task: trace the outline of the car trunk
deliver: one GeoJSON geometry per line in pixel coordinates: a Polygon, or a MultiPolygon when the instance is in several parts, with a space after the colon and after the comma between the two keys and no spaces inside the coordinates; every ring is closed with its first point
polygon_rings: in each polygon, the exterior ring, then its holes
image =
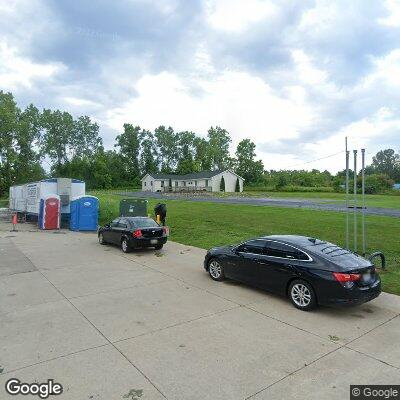
{"type": "Polygon", "coordinates": [[[163,228],[159,228],[155,227],[153,228],[140,228],[142,235],[143,238],[150,238],[148,239],[155,238],[159,238],[163,236],[163,228]]]}
{"type": "Polygon", "coordinates": [[[361,276],[360,280],[355,281],[356,285],[360,286],[361,287],[369,286],[376,281],[377,277],[377,274],[374,266],[372,265],[371,265],[367,267],[358,268],[351,270],[346,271],[346,273],[353,274],[360,274],[361,276]]]}

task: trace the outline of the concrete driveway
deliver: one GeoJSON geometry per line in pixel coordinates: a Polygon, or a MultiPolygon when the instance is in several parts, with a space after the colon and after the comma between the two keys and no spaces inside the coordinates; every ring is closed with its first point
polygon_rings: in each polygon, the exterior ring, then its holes
{"type": "Polygon", "coordinates": [[[95,234],[39,232],[8,233],[9,226],[1,225],[0,234],[0,399],[19,398],[5,394],[5,382],[12,377],[25,382],[44,382],[51,378],[63,385],[64,391],[59,399],[178,399],[340,399],[349,398],[349,384],[400,384],[400,297],[386,294],[361,307],[348,309],[321,309],[308,313],[296,310],[284,299],[232,282],[217,283],[211,280],[202,268],[204,250],[171,242],[161,251],[146,250],[124,255],[118,248],[98,245],[95,234]]]}

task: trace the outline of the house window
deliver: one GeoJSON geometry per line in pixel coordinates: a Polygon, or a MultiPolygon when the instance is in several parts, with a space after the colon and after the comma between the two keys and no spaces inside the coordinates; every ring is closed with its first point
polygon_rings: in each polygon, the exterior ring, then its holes
{"type": "Polygon", "coordinates": [[[186,186],[186,181],[184,181],[183,184],[183,186],[186,186]]]}
{"type": "Polygon", "coordinates": [[[178,185],[178,181],[175,181],[175,187],[179,186],[178,185]]]}
{"type": "Polygon", "coordinates": [[[153,186],[153,181],[152,182],[151,180],[150,185],[153,186]]]}
{"type": "Polygon", "coordinates": [[[164,187],[164,181],[161,181],[161,187],[164,187]]]}
{"type": "Polygon", "coordinates": [[[205,181],[205,186],[208,187],[209,185],[209,181],[207,178],[205,181]]]}
{"type": "Polygon", "coordinates": [[[194,181],[194,185],[197,186],[197,181],[194,181]]]}
{"type": "Polygon", "coordinates": [[[147,182],[144,182],[144,186],[146,187],[147,186],[147,182]]]}

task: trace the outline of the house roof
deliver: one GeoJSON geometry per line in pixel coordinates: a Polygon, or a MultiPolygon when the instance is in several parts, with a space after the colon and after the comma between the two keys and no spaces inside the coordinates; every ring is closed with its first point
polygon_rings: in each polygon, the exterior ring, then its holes
{"type": "Polygon", "coordinates": [[[149,173],[144,176],[149,175],[156,179],[175,179],[179,180],[200,179],[208,179],[221,173],[229,170],[217,170],[213,171],[204,171],[187,174],[180,175],[176,174],[156,173],[149,173]]]}

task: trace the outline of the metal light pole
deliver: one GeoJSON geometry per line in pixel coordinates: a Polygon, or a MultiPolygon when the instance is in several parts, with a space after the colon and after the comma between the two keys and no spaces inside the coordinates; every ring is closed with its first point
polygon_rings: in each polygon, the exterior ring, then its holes
{"type": "Polygon", "coordinates": [[[357,242],[357,150],[353,150],[354,156],[354,252],[357,253],[357,247],[358,249],[357,242]]]}
{"type": "Polygon", "coordinates": [[[347,145],[347,136],[345,139],[346,163],[346,174],[345,187],[345,191],[346,217],[346,226],[345,243],[346,249],[349,249],[349,153],[347,145]]]}
{"type": "Polygon", "coordinates": [[[362,159],[362,255],[365,256],[366,252],[366,247],[365,226],[365,149],[361,149],[362,159]]]}

